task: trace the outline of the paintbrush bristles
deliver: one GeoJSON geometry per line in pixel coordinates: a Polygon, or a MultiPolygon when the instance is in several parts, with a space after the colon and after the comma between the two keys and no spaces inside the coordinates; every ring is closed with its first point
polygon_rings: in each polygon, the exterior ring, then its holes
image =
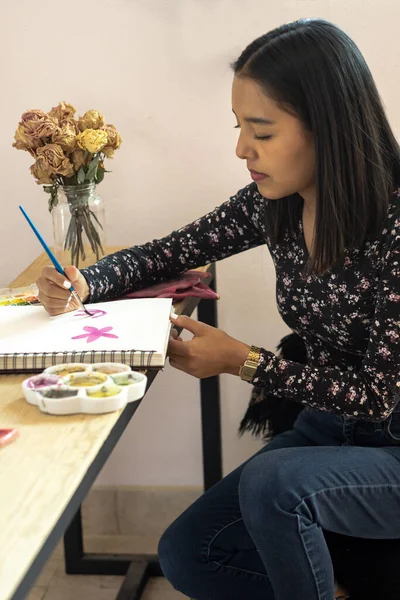
{"type": "Polygon", "coordinates": [[[92,316],[92,315],[85,306],[79,296],[75,290],[72,293],[72,295],[76,300],[87,315],[92,316]]]}

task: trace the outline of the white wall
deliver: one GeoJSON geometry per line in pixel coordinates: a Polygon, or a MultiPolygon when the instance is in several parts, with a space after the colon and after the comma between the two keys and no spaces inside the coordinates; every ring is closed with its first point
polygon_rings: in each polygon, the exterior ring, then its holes
{"type": "MultiPolygon", "coordinates": [[[[28,234],[17,208],[22,202],[47,239],[51,239],[51,220],[47,210],[47,197],[29,174],[30,156],[11,147],[13,135],[21,113],[30,108],[48,110],[61,99],[75,104],[80,114],[92,107],[104,113],[107,121],[115,124],[125,140],[110,167],[113,171],[98,190],[107,201],[108,243],[131,245],[159,237],[207,212],[248,183],[247,171],[234,155],[236,135],[230,101],[231,74],[228,65],[253,38],[282,23],[301,17],[322,17],[337,23],[355,39],[371,66],[396,133],[400,126],[399,98],[400,63],[397,38],[400,10],[392,0],[290,0],[284,1],[244,0],[70,0],[62,5],[49,0],[18,0],[3,2],[0,26],[0,76],[2,85],[0,119],[1,182],[2,186],[0,230],[0,288],[17,276],[40,252],[36,239],[28,234]]],[[[100,476],[101,484],[199,484],[202,478],[198,381],[168,367],[155,383],[100,476]]],[[[218,264],[219,309],[219,326],[238,339],[273,349],[286,330],[275,308],[273,266],[265,249],[256,249],[218,264]]],[[[260,443],[247,437],[238,441],[236,429],[247,403],[250,387],[230,376],[223,377],[222,384],[224,470],[229,471],[257,449],[260,443]]]]}

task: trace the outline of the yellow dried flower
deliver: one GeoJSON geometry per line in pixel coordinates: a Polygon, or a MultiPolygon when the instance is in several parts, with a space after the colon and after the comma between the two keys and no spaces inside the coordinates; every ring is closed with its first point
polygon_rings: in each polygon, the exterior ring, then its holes
{"type": "Polygon", "coordinates": [[[79,128],[82,132],[87,129],[92,129],[96,130],[100,128],[104,125],[105,121],[103,116],[98,111],[94,110],[90,110],[85,113],[83,117],[80,118],[78,122],[79,128]]]}
{"type": "Polygon", "coordinates": [[[71,118],[66,118],[59,121],[59,126],[62,127],[68,125],[71,129],[75,131],[75,134],[78,134],[80,132],[79,128],[78,123],[75,119],[71,118]]]}
{"type": "Polygon", "coordinates": [[[107,144],[108,140],[107,133],[102,130],[86,129],[77,136],[76,139],[78,147],[88,150],[89,152],[93,154],[97,153],[107,144]]]}
{"type": "Polygon", "coordinates": [[[106,145],[101,151],[109,158],[113,158],[115,150],[119,148],[122,142],[122,139],[120,135],[114,125],[110,124],[105,124],[101,129],[107,133],[108,141],[106,145]]]}
{"type": "Polygon", "coordinates": [[[72,164],[68,158],[66,157],[57,172],[57,173],[66,177],[71,177],[74,173],[74,169],[72,164]]]}
{"type": "Polygon", "coordinates": [[[62,126],[58,127],[52,136],[52,142],[59,144],[62,148],[67,154],[73,151],[76,145],[76,132],[75,128],[71,122],[65,119],[62,126]]]}
{"type": "Polygon", "coordinates": [[[33,131],[31,135],[34,139],[50,137],[56,132],[57,128],[57,122],[54,118],[47,117],[46,119],[34,126],[33,131]]]}
{"type": "Polygon", "coordinates": [[[23,125],[19,124],[15,133],[14,137],[15,141],[12,145],[17,149],[26,150],[31,147],[30,144],[31,140],[30,136],[28,136],[25,129],[23,125]]]}
{"type": "Polygon", "coordinates": [[[36,139],[31,136],[27,134],[25,127],[21,124],[19,124],[14,136],[15,142],[11,145],[16,148],[27,151],[34,157],[36,157],[36,153],[35,150],[39,147],[43,145],[42,141],[40,139],[36,139]]]}
{"type": "Polygon", "coordinates": [[[53,183],[53,180],[48,172],[42,168],[43,164],[43,161],[40,157],[30,168],[31,173],[36,179],[38,184],[49,184],[53,183]]]}
{"type": "Polygon", "coordinates": [[[73,166],[69,159],[65,155],[60,145],[52,143],[54,144],[48,144],[37,149],[37,155],[41,169],[51,174],[59,174],[68,177],[72,176],[74,172],[73,166]]]}
{"type": "Polygon", "coordinates": [[[76,172],[78,172],[81,166],[85,163],[86,157],[86,151],[79,148],[77,148],[70,154],[69,158],[71,162],[72,162],[76,172]]]}
{"type": "Polygon", "coordinates": [[[27,135],[23,125],[18,125],[18,126],[14,136],[15,142],[13,143],[13,147],[24,150],[28,149],[30,146],[29,141],[30,143],[30,139],[27,135]]]}
{"type": "Polygon", "coordinates": [[[52,108],[49,112],[49,116],[55,118],[59,121],[72,118],[76,112],[75,106],[66,103],[63,101],[56,106],[52,108]]]}

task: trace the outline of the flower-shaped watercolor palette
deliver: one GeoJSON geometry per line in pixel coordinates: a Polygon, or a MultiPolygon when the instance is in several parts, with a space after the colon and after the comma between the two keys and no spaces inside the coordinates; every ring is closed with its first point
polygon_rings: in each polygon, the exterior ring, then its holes
{"type": "Polygon", "coordinates": [[[64,415],[81,413],[90,414],[101,414],[121,409],[129,402],[139,401],[145,394],[147,383],[147,377],[139,372],[134,371],[127,365],[116,363],[98,363],[94,364],[76,363],[67,363],[53,366],[46,369],[39,375],[34,375],[24,380],[22,384],[23,393],[28,403],[35,405],[43,412],[56,415],[64,415]]]}

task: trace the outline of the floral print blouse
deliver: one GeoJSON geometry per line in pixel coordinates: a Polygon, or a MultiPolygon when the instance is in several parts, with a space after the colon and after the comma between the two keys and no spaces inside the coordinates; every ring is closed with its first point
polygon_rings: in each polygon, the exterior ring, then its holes
{"type": "Polygon", "coordinates": [[[349,251],[341,267],[333,267],[328,274],[307,276],[302,272],[308,257],[300,216],[295,235],[286,233],[282,242],[273,245],[265,229],[265,200],[253,182],[211,212],[163,238],[114,253],[82,271],[89,284],[91,302],[116,298],[125,294],[174,277],[190,269],[231,256],[267,243],[276,271],[276,295],[278,309],[285,323],[302,338],[306,346],[308,359],[307,366],[284,360],[263,347],[253,383],[255,387],[264,387],[266,392],[324,410],[363,420],[378,421],[386,419],[396,407],[400,397],[400,189],[393,194],[389,207],[387,222],[378,238],[368,242],[361,248],[349,251]]]}

